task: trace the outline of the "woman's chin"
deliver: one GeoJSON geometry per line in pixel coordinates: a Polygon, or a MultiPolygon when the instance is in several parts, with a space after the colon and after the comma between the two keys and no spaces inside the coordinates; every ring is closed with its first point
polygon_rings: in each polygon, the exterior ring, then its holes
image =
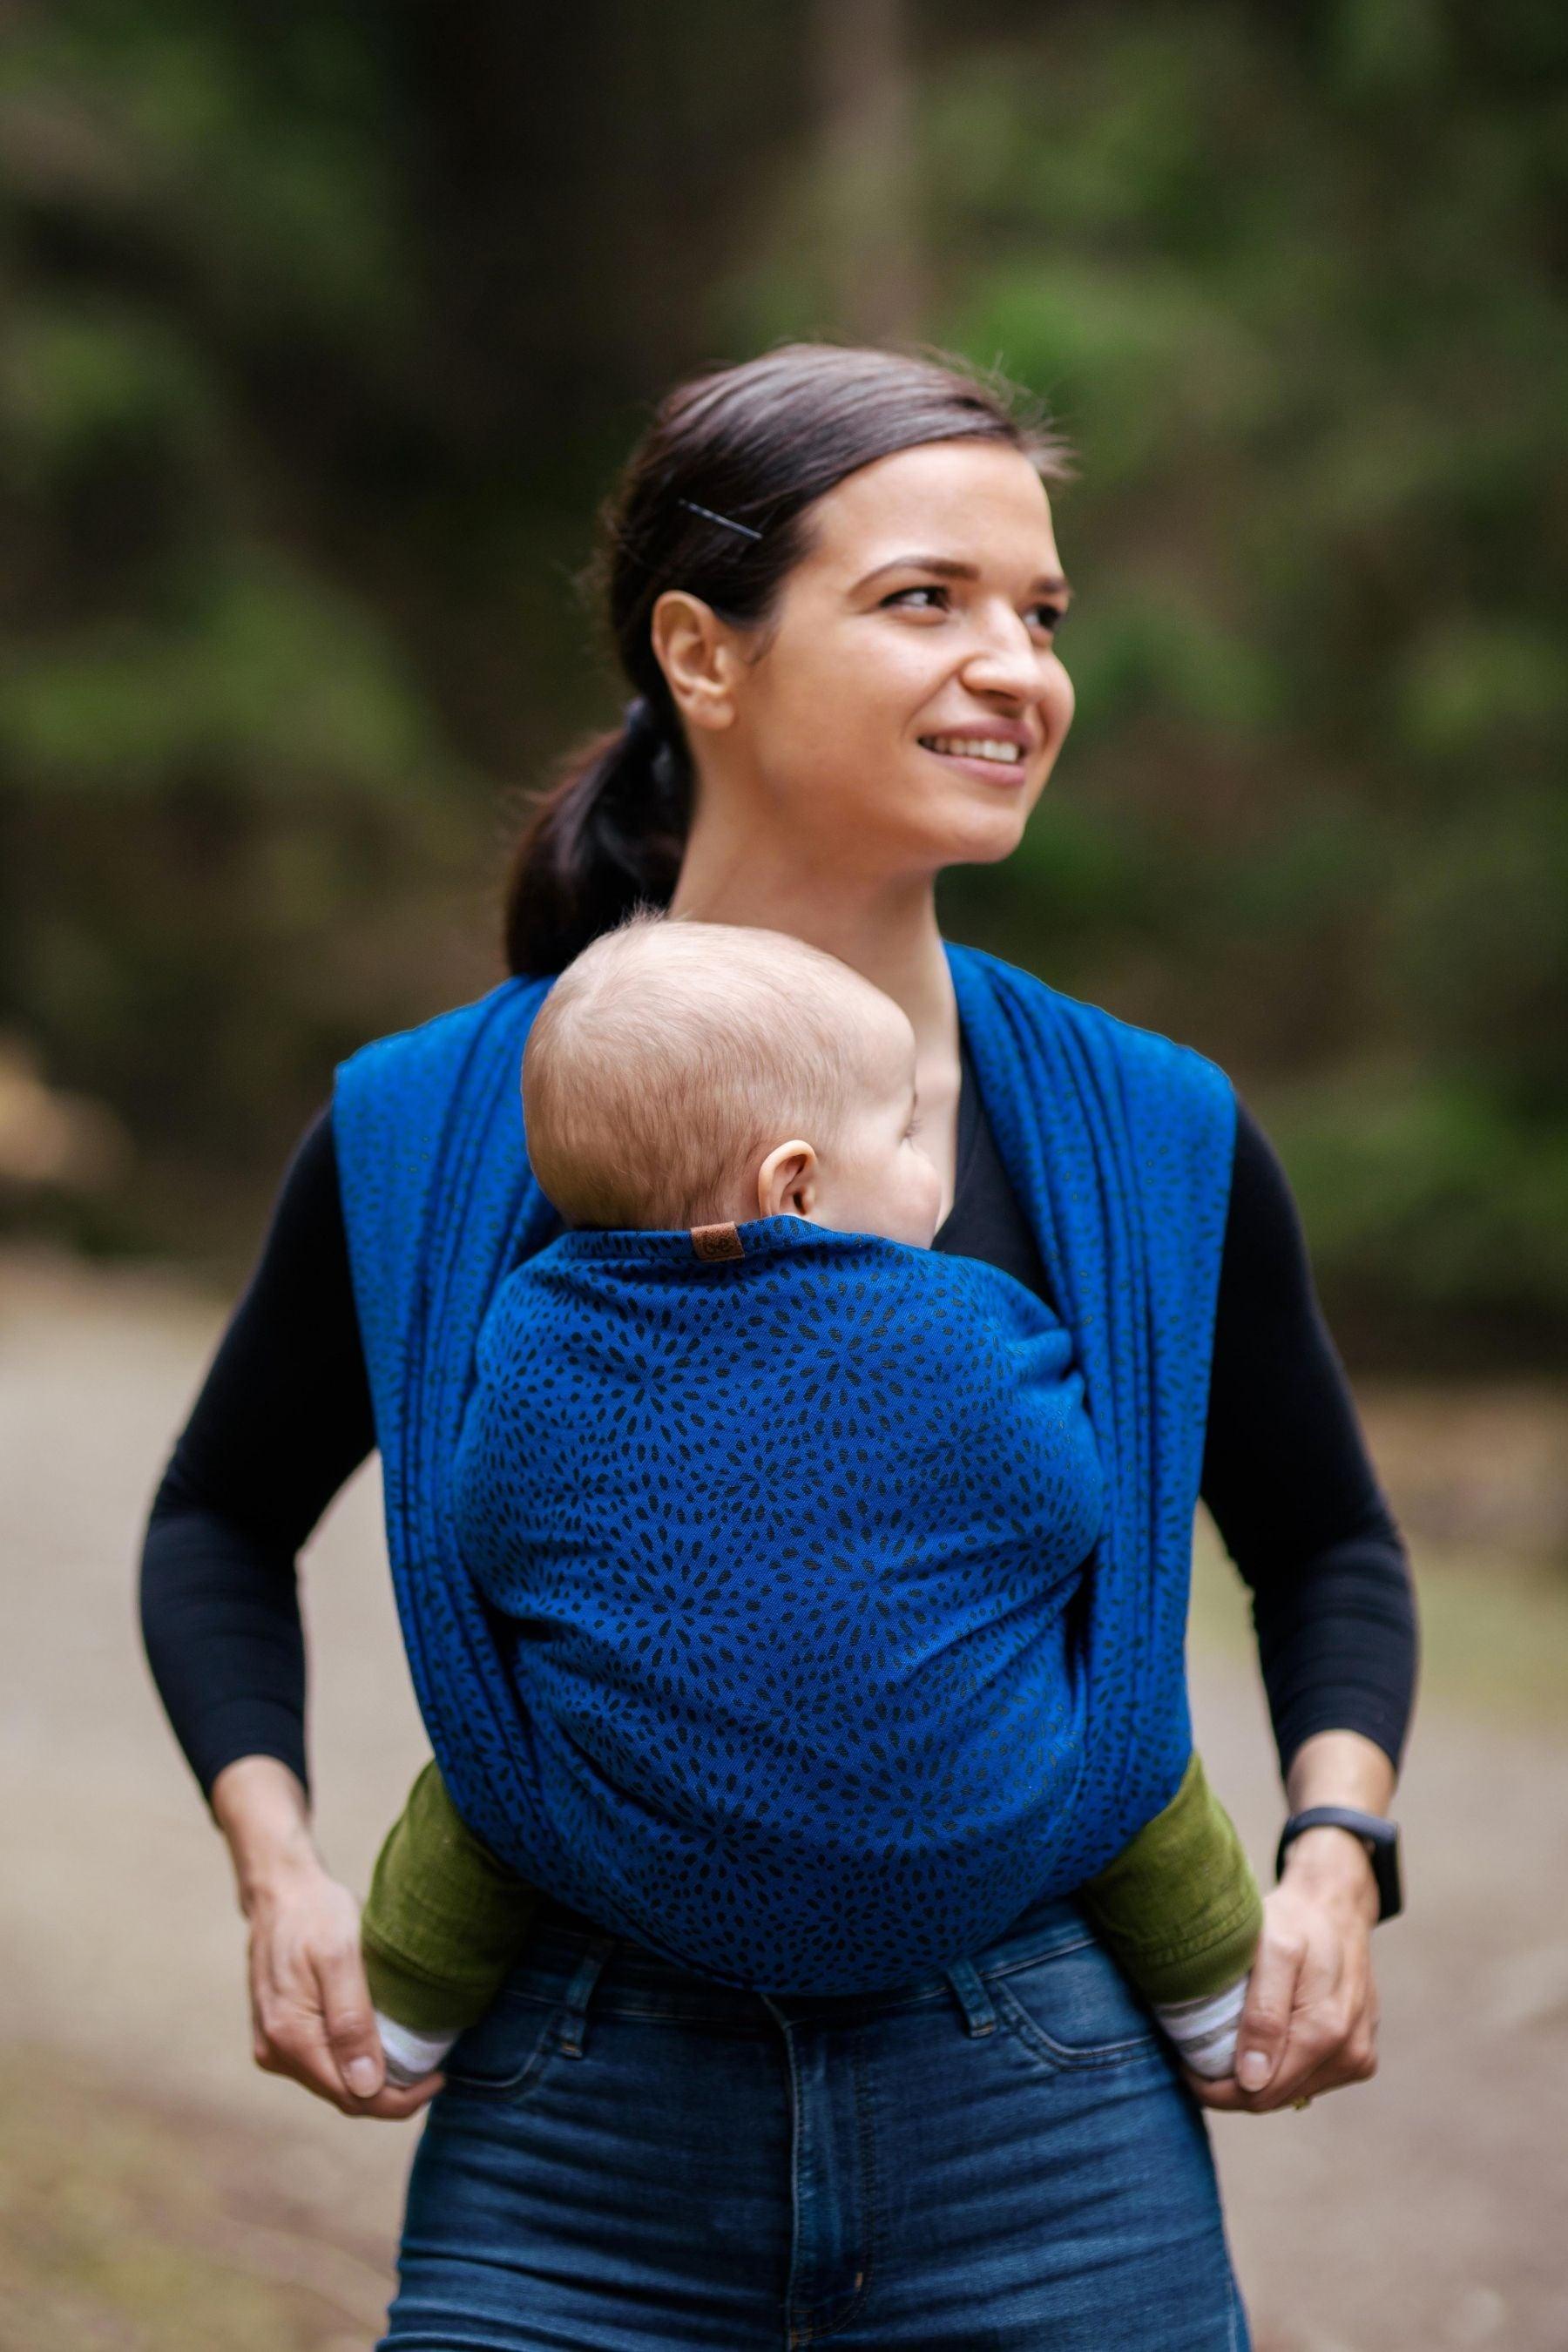
{"type": "Polygon", "coordinates": [[[942,843],[936,853],[939,864],[990,864],[1003,861],[1016,849],[1023,837],[1028,812],[1016,806],[1003,810],[973,810],[948,812],[948,822],[942,829],[942,843]]]}
{"type": "Polygon", "coordinates": [[[904,824],[896,831],[885,825],[862,836],[861,848],[864,862],[885,872],[931,873],[952,865],[1000,863],[1013,854],[1022,839],[1031,809],[1017,802],[986,806],[976,801],[966,803],[949,796],[904,812],[904,824]]]}

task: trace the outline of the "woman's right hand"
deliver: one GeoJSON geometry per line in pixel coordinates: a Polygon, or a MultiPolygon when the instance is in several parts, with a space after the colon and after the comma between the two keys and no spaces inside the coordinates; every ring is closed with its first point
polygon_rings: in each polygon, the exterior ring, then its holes
{"type": "Polygon", "coordinates": [[[404,2120],[427,2104],[445,2080],[437,2074],[408,2088],[388,2085],[360,1948],[358,1903],[328,1872],[310,1841],[306,1794],[293,1773],[275,1759],[251,1756],[227,1766],[213,1783],[212,1806],[234,1854],[240,1902],[250,1928],[248,1965],[254,2057],[261,2070],[292,2078],[349,2116],[404,2120]]]}
{"type": "Polygon", "coordinates": [[[405,2088],[385,2084],[384,2055],[374,2021],[359,1943],[359,1906],[350,1892],[318,1866],[260,1895],[250,1906],[249,1984],[255,2062],[263,2071],[289,2076],[349,2116],[404,2119],[422,2108],[442,2085],[439,2074],[405,2088]]]}

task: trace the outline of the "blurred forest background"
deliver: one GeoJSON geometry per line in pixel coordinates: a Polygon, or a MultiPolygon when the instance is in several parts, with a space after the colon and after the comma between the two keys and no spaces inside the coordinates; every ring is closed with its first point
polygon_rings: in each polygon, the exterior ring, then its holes
{"type": "MultiPolygon", "coordinates": [[[[151,1693],[129,1598],[145,1512],[299,1132],[355,1045],[482,992],[497,976],[504,849],[555,759],[625,699],[579,588],[597,504],[671,381],[795,337],[934,343],[1000,369],[1047,401],[1079,450],[1079,479],[1053,500],[1076,605],[1061,647],[1079,696],[1076,729],[1017,856],[942,881],[943,928],[1217,1057],[1278,1140],[1303,1211],[1321,1294],[1420,1585],[1423,1702],[1400,1794],[1411,1916],[1378,1934],[1384,2061],[1379,2082],[1292,2118],[1217,2118],[1214,2137],[1258,2352],[1560,2351],[1568,2342],[1561,2124],[1568,2104],[1568,1940],[1548,1889],[1568,1877],[1568,612],[1567,18],[1558,0],[698,0],[531,6],[515,0],[0,0],[0,2352],[363,2352],[384,2310],[411,2133],[354,2126],[250,2064],[240,1924],[222,1850],[151,1693]]],[[[426,1749],[391,1606],[373,1467],[334,1502],[306,1558],[319,1839],[354,1887],[426,1749]]],[[[1281,1802],[1243,1592],[1202,1512],[1189,1651],[1201,1747],[1266,1872],[1281,1802]]]]}
{"type": "Polygon", "coordinates": [[[552,756],[621,700],[576,585],[598,502],[656,397],[677,374],[795,336],[921,339],[996,364],[1047,398],[1080,457],[1057,522],[1079,601],[1062,650],[1079,693],[1077,730],[1017,858],[944,882],[944,926],[1218,1057],[1272,1129],[1298,1188],[1330,1317],[1351,1360],[1378,1367],[1568,1364],[1568,672],[1563,664],[1568,21],[1538,0],[1284,0],[1278,5],[723,0],[525,8],[510,0],[6,2],[0,9],[0,1186],[7,1222],[104,1254],[177,1251],[226,1278],[243,1266],[290,1143],[347,1049],[490,984],[503,845],[552,756]]]}

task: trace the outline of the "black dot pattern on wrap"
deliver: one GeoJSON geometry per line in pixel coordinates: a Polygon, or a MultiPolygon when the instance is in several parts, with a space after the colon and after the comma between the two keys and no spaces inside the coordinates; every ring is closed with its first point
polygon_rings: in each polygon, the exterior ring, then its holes
{"type": "Polygon", "coordinates": [[[1082,1754],[1080,1710],[1067,1612],[1101,1523],[1104,1485],[1068,1334],[1033,1292],[984,1264],[775,1218],[742,1225],[744,1258],[704,1265],[684,1234],[563,1234],[505,1279],[486,1318],[450,1489],[460,1551],[500,1623],[533,1740],[543,1804],[576,1874],[566,1900],[711,1974],[805,1990],[908,1977],[980,1943],[1027,1906],[1044,1879],[1082,1754]]]}

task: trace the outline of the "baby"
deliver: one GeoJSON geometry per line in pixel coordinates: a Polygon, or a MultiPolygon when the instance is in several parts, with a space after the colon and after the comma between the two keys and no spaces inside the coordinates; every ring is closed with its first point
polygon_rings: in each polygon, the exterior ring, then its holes
{"type": "MultiPolygon", "coordinates": [[[[1093,1555],[1105,1494],[1069,1334],[1041,1300],[994,1267],[932,1249],[942,1180],[916,1139],[914,1032],[895,1003],[837,959],[779,933],[637,913],[586,949],[544,998],[522,1057],[523,1118],[531,1168],[565,1228],[503,1282],[487,1319],[451,1488],[466,1561],[504,1629],[558,1837],[548,1891],[691,1967],[766,1990],[837,1989],[851,1966],[893,1984],[982,1946],[1047,1888],[1095,1731],[1073,1655],[1069,1605],[1093,1555]]],[[[418,2080],[489,2004],[526,1941],[539,1894],[467,1829],[432,1762],[381,1852],[361,1927],[366,1966],[391,2078],[418,2080]]],[[[1094,1925],[1195,2073],[1228,2074],[1262,1911],[1253,1874],[1194,1754],[1167,1806],[1076,1889],[1094,1925]]]]}

